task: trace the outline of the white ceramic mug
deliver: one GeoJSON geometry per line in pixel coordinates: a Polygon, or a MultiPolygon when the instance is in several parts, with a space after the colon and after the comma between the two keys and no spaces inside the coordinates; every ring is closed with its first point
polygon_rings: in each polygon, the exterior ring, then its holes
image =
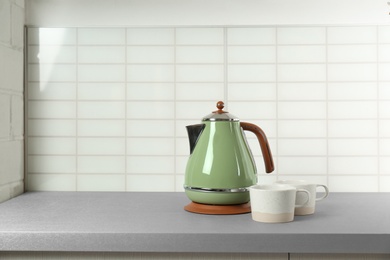
{"type": "Polygon", "coordinates": [[[304,189],[309,191],[310,193],[310,200],[306,203],[302,203],[305,199],[305,197],[301,197],[300,195],[297,195],[297,204],[295,208],[295,215],[306,215],[313,214],[315,211],[315,207],[316,201],[319,201],[327,197],[329,193],[329,191],[326,185],[319,184],[313,183],[303,180],[280,180],[275,182],[277,184],[285,185],[289,185],[293,186],[298,189],[304,189]],[[320,197],[317,197],[317,187],[322,187],[324,190],[324,195],[320,197]]]}
{"type": "Polygon", "coordinates": [[[294,217],[294,211],[296,203],[296,197],[298,193],[302,193],[306,195],[306,199],[301,203],[304,204],[310,200],[310,194],[307,190],[301,189],[296,189],[295,187],[288,185],[254,185],[249,188],[250,194],[250,200],[252,215],[252,219],[259,222],[274,223],[288,222],[293,221],[294,217]]]}

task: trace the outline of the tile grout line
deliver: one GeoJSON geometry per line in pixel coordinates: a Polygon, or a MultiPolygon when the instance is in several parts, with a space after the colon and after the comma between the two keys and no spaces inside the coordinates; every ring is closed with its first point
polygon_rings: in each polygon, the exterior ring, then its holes
{"type": "Polygon", "coordinates": [[[78,33],[79,35],[79,30],[80,29],[76,28],[76,55],[76,60],[75,64],[76,68],[76,80],[75,85],[76,83],[75,104],[75,119],[76,143],[75,150],[76,148],[75,154],[76,152],[75,159],[76,166],[75,183],[75,190],[78,191],[78,187],[79,167],[79,156],[78,145],[79,141],[78,130],[78,120],[79,122],[78,113],[78,102],[79,102],[78,98],[79,82],[78,78],[79,74],[78,71],[79,65],[78,60],[79,62],[79,54],[78,49],[79,45],[79,40],[78,33]]]}
{"type": "Polygon", "coordinates": [[[279,153],[278,149],[279,143],[279,82],[278,78],[279,74],[278,67],[278,56],[279,58],[278,48],[279,44],[278,43],[278,27],[275,26],[275,65],[275,80],[276,102],[276,123],[275,121],[276,127],[276,139],[275,143],[276,149],[276,166],[275,164],[276,172],[276,180],[279,180],[279,153]]]}
{"type": "Polygon", "coordinates": [[[128,141],[128,137],[127,133],[128,123],[131,120],[128,120],[128,116],[127,112],[128,108],[128,101],[127,80],[128,80],[127,76],[128,64],[127,65],[128,59],[128,54],[127,50],[128,46],[127,47],[128,41],[128,31],[125,27],[125,76],[125,81],[124,85],[125,89],[125,115],[124,124],[125,130],[124,128],[125,150],[125,162],[124,182],[125,180],[124,186],[124,190],[128,192],[128,158],[127,160],[128,152],[128,141]]]}
{"type": "Polygon", "coordinates": [[[381,190],[380,179],[380,168],[381,164],[380,151],[380,147],[381,141],[380,143],[381,138],[380,137],[380,94],[379,73],[379,27],[377,24],[376,29],[376,58],[377,64],[376,68],[377,70],[376,77],[377,83],[376,81],[377,99],[377,191],[380,192],[381,190]]]}
{"type": "Polygon", "coordinates": [[[326,184],[328,188],[329,186],[330,180],[329,166],[330,162],[329,157],[329,80],[328,65],[329,67],[328,61],[329,57],[328,56],[328,47],[329,49],[328,42],[328,28],[326,25],[325,30],[325,59],[326,64],[325,71],[325,76],[326,84],[325,82],[326,91],[325,95],[327,96],[325,97],[326,103],[326,170],[325,168],[326,176],[326,184]]]}
{"type": "Polygon", "coordinates": [[[177,73],[176,68],[176,64],[177,58],[176,60],[177,52],[177,44],[176,46],[177,39],[176,35],[177,33],[177,29],[175,26],[173,29],[173,33],[174,43],[173,41],[174,47],[174,66],[173,70],[174,82],[174,91],[173,95],[174,101],[174,108],[173,106],[174,112],[174,117],[173,121],[174,123],[174,127],[173,132],[174,130],[174,136],[173,141],[174,139],[174,145],[173,149],[174,153],[174,160],[173,158],[174,166],[173,165],[174,172],[174,181],[173,179],[174,185],[174,191],[177,191],[177,180],[178,176],[177,171],[177,137],[178,139],[176,127],[177,121],[177,108],[176,110],[177,104],[177,86],[176,79],[177,73]]]}

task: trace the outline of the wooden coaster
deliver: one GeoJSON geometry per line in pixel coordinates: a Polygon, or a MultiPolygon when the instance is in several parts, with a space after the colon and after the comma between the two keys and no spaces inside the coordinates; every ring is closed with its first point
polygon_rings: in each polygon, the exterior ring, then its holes
{"type": "Polygon", "coordinates": [[[183,208],[189,212],[201,214],[219,215],[223,215],[240,214],[250,213],[251,211],[250,203],[248,202],[243,204],[231,205],[213,205],[203,204],[192,202],[183,208]]]}

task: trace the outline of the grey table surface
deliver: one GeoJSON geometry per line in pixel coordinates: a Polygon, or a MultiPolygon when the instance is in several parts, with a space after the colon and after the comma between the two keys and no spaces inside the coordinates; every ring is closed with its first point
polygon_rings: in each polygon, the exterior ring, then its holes
{"type": "Polygon", "coordinates": [[[99,252],[103,251],[130,252],[205,252],[310,253],[390,253],[390,193],[331,193],[328,198],[317,203],[316,213],[308,216],[296,216],[293,222],[276,224],[259,223],[252,220],[250,214],[232,215],[205,215],[186,212],[183,207],[190,202],[184,193],[102,192],[29,192],[0,204],[0,251],[90,251],[99,252]]]}

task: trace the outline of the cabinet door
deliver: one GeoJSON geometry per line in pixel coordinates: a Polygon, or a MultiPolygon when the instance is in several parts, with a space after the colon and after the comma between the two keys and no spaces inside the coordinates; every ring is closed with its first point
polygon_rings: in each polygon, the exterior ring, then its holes
{"type": "Polygon", "coordinates": [[[289,260],[386,260],[390,259],[390,254],[309,254],[291,253],[290,256],[289,260]]]}

